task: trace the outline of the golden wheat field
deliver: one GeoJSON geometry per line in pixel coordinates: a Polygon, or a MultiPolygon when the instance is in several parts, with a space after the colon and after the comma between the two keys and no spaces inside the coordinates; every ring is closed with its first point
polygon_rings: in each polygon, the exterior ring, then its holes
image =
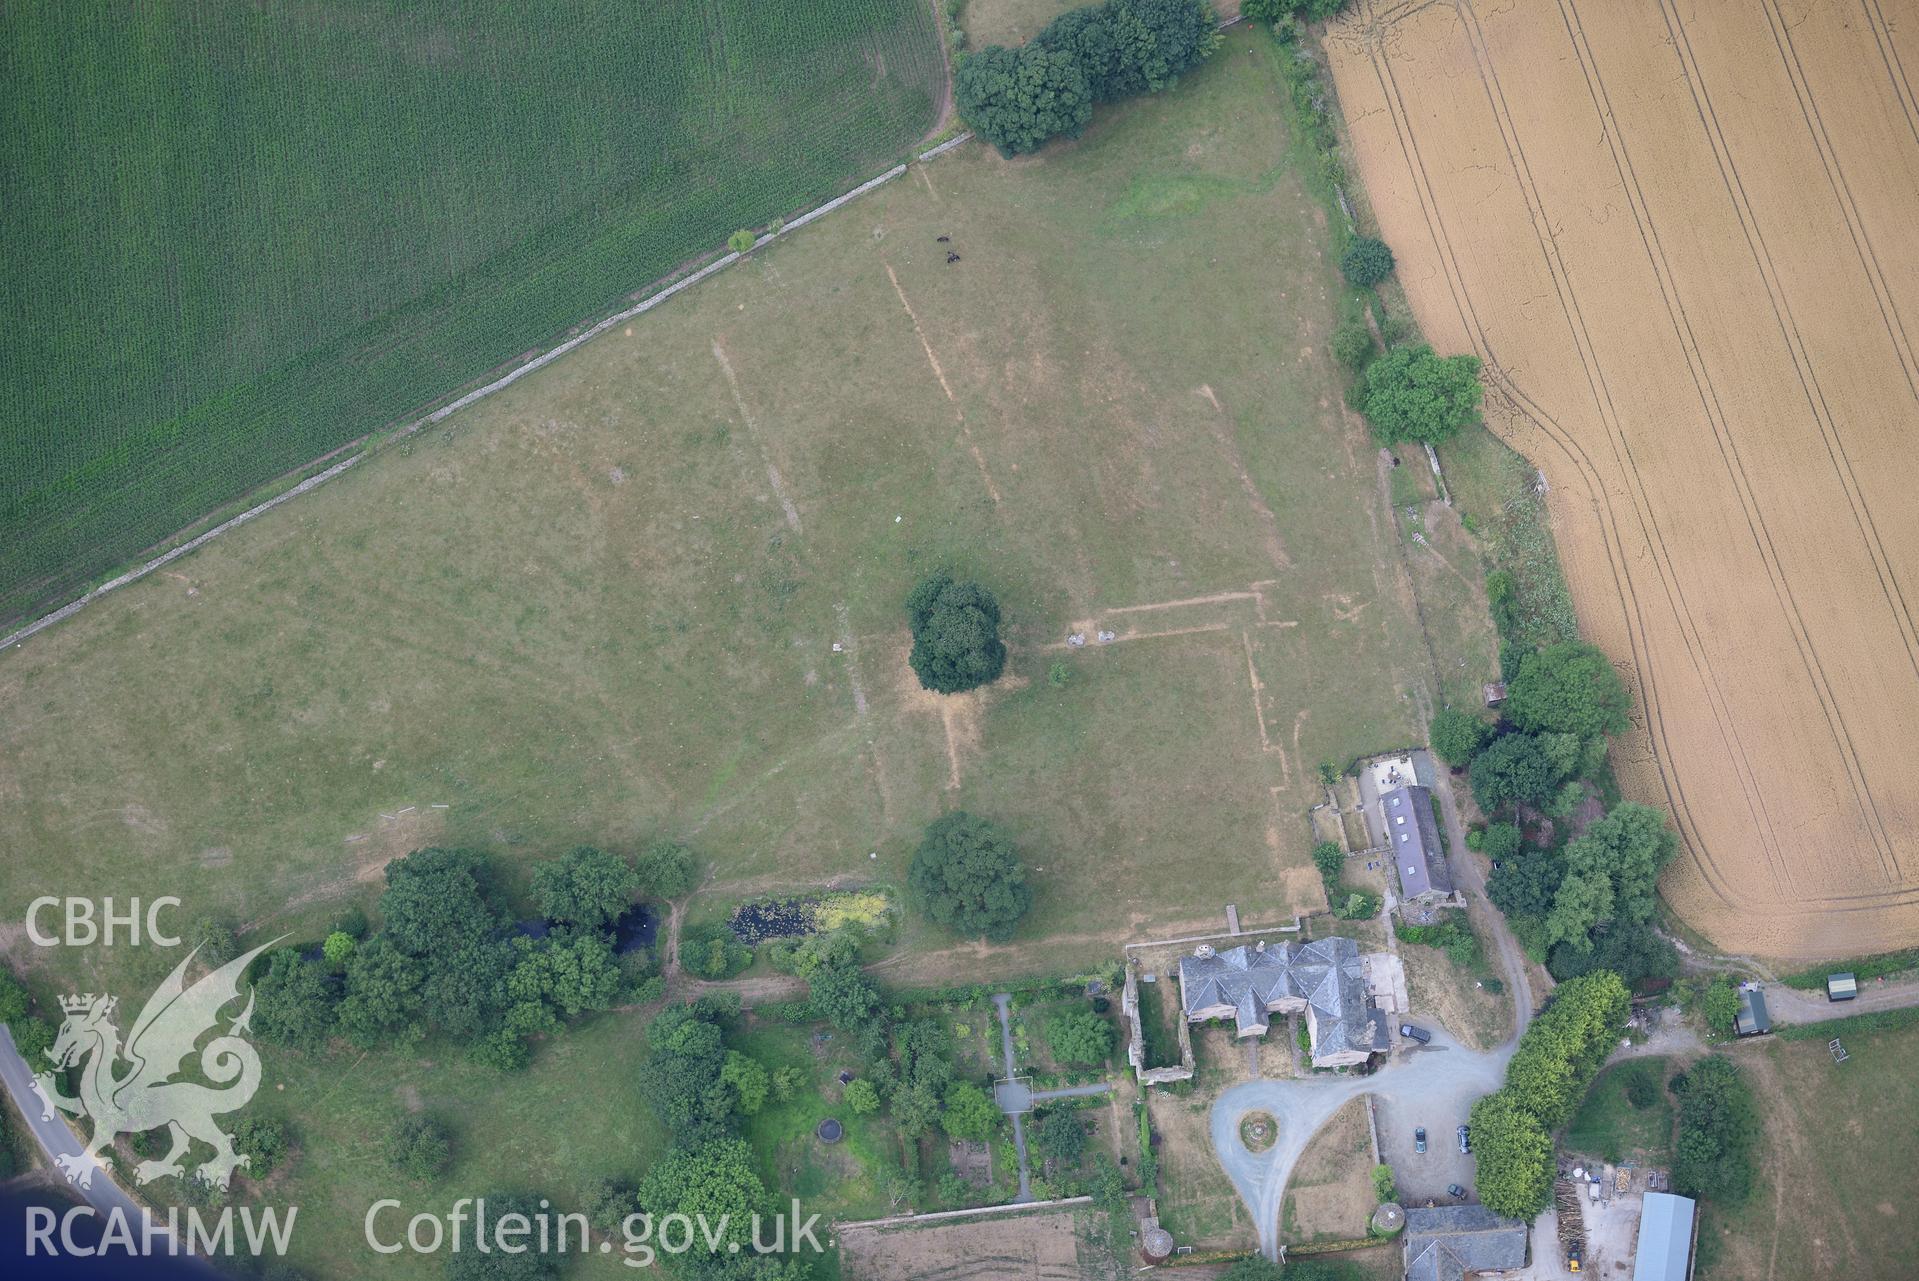
{"type": "Polygon", "coordinates": [[[1329,55],[1361,175],[1418,321],[1441,351],[1475,351],[1486,363],[1490,423],[1540,467],[1583,629],[1631,675],[1641,711],[1616,763],[1627,795],[1668,806],[1686,845],[1664,888],[1680,915],[1723,947],[1779,957],[1846,955],[1911,943],[1919,927],[1919,630],[1919,500],[1911,449],[1919,419],[1919,108],[1910,71],[1919,71],[1919,3],[1914,0],[1471,0],[1390,4],[1364,0],[1328,34],[1329,55]]]}

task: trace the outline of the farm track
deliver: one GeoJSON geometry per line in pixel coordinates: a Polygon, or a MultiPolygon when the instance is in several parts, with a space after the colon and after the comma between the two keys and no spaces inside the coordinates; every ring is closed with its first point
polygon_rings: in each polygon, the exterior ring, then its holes
{"type": "Polygon", "coordinates": [[[1485,361],[1493,422],[1555,479],[1553,510],[1583,623],[1636,673],[1645,722],[1621,761],[1629,792],[1665,799],[1691,855],[1668,887],[1680,909],[1710,930],[1752,913],[1784,918],[1758,951],[1805,953],[1862,928],[1889,946],[1919,900],[1909,822],[1918,798],[1897,762],[1919,689],[1919,631],[1913,616],[1919,521],[1890,478],[1898,417],[1919,405],[1919,362],[1904,319],[1919,271],[1894,213],[1911,187],[1919,108],[1881,4],[1861,0],[1855,24],[1776,0],[1694,11],[1675,0],[1642,0],[1629,14],[1575,2],[1485,12],[1460,2],[1366,6],[1331,32],[1332,59],[1363,170],[1418,318],[1440,345],[1465,345],[1485,361]],[[1857,64],[1886,74],[1863,88],[1829,70],[1857,64]],[[1746,76],[1780,88],[1758,106],[1746,76]],[[1737,70],[1739,100],[1719,101],[1737,70]]]}

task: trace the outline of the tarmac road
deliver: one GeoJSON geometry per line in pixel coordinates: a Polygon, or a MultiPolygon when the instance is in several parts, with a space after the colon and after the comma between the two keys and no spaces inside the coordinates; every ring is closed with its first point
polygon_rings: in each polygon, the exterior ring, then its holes
{"type": "MultiPolygon", "coordinates": [[[[20,1053],[8,1029],[0,1025],[0,1079],[39,1145],[51,1161],[58,1156],[73,1156],[81,1153],[85,1146],[69,1126],[65,1114],[56,1110],[51,1119],[43,1119],[43,1105],[34,1090],[34,1072],[20,1053]]],[[[108,1168],[104,1166],[96,1171],[89,1187],[73,1189],[105,1218],[118,1210],[126,1224],[138,1231],[145,1210],[114,1181],[108,1168]]],[[[164,1230],[156,1227],[156,1240],[164,1237],[164,1230]]]]}

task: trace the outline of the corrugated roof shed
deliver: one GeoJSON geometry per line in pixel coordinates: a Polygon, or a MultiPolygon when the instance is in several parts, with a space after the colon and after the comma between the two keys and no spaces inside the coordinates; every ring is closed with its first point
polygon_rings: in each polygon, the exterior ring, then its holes
{"type": "Polygon", "coordinates": [[[1695,1205],[1691,1199],[1665,1193],[1649,1192],[1645,1193],[1632,1281],[1688,1281],[1695,1205]]]}
{"type": "Polygon", "coordinates": [[[1827,981],[1828,997],[1835,1000],[1852,999],[1857,996],[1857,983],[1853,973],[1836,973],[1829,976],[1827,981]]]}
{"type": "Polygon", "coordinates": [[[1762,990],[1755,987],[1741,989],[1740,1004],[1735,1023],[1735,1030],[1738,1036],[1753,1036],[1770,1032],[1772,1025],[1762,990]]]}

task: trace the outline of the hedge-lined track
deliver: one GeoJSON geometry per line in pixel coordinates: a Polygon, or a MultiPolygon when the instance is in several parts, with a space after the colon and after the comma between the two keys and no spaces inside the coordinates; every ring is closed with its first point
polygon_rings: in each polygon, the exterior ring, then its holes
{"type": "Polygon", "coordinates": [[[0,280],[9,332],[0,366],[0,621],[56,600],[256,486],[479,378],[721,242],[729,231],[813,204],[896,157],[932,126],[945,85],[936,29],[923,0],[802,0],[782,7],[721,0],[635,6],[592,0],[555,14],[484,0],[446,0],[430,6],[152,6],[121,13],[100,5],[18,5],[1,16],[0,203],[7,209],[10,246],[0,280]]]}

